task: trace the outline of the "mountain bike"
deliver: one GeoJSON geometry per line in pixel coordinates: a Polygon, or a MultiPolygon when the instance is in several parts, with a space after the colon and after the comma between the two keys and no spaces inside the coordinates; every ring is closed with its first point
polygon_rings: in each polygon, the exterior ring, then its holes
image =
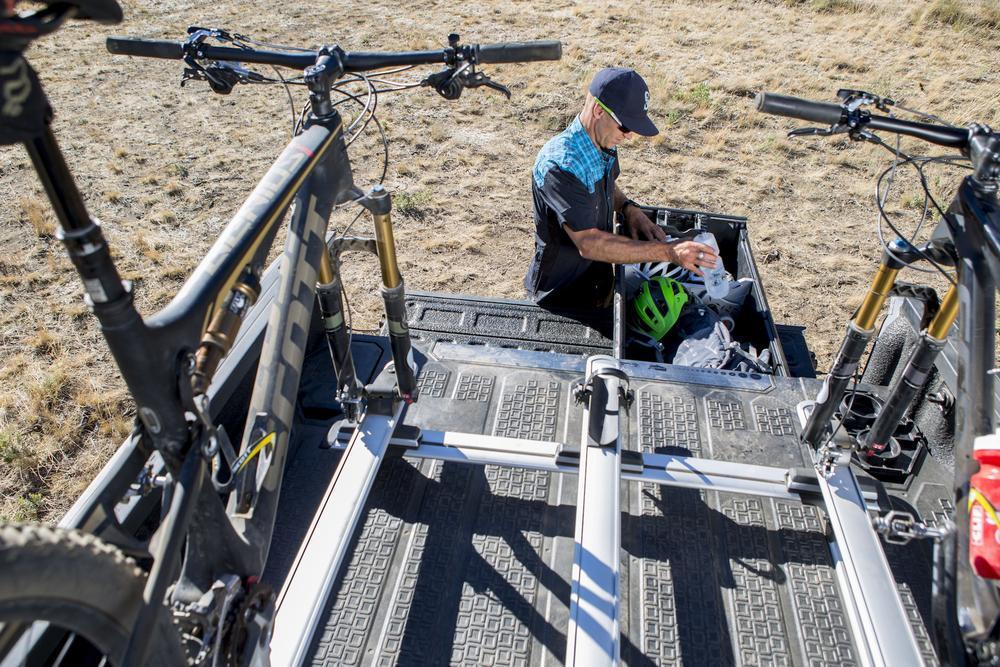
{"type": "Polygon", "coordinates": [[[373,121],[378,95],[419,86],[431,87],[447,100],[457,99],[465,89],[484,86],[510,95],[510,91],[478,69],[478,65],[559,59],[562,45],[557,41],[472,45],[451,34],[447,48],[396,52],[348,52],[336,46],[306,49],[268,45],[222,29],[192,27],[182,42],[109,37],[107,47],[113,54],[182,60],[185,80],[201,80],[222,95],[240,84],[271,84],[306,87],[309,97],[296,122],[294,136],[172,301],[160,312],[144,317],[135,308],[133,286],[119,274],[98,221],[90,217],[50,127],[52,111],[24,52],[35,38],[53,32],[71,17],[114,23],[122,18],[116,0],[72,0],[20,15],[9,9],[0,22],[0,87],[3,107],[2,144],[24,143],[60,222],[59,236],[82,280],[87,300],[138,408],[134,434],[113,461],[112,481],[98,496],[86,498],[77,530],[0,526],[0,655],[11,655],[53,627],[85,638],[85,644],[60,642],[49,657],[59,664],[145,664],[267,664],[268,643],[275,605],[275,593],[260,580],[271,542],[310,318],[317,302],[338,383],[337,397],[350,419],[373,414],[398,415],[402,405],[417,400],[415,369],[392,230],[390,195],[379,183],[364,191],[354,183],[347,147],[373,121]],[[235,443],[215,424],[210,387],[248,312],[259,296],[267,255],[289,210],[290,217],[278,281],[242,438],[235,443]],[[340,251],[365,249],[378,254],[392,360],[371,384],[363,385],[353,370],[339,271],[340,251]],[[374,216],[375,240],[339,238],[327,245],[327,226],[332,210],[357,205],[374,216]],[[162,518],[140,540],[120,524],[114,506],[128,496],[160,502],[162,518]],[[385,78],[415,66],[438,64],[440,70],[412,83],[385,78]],[[272,78],[248,69],[250,64],[289,68],[301,75],[272,78]],[[340,109],[343,103],[360,104],[361,111],[348,126],[340,109]],[[350,92],[348,84],[364,85],[364,94],[350,92]]]}
{"type": "Polygon", "coordinates": [[[788,136],[844,136],[886,147],[894,154],[893,165],[880,176],[877,199],[880,216],[898,237],[884,244],[881,264],[862,303],[849,324],[847,334],[804,427],[802,440],[816,448],[821,463],[830,466],[856,455],[875,459],[891,454],[892,434],[925,381],[955,322],[959,322],[956,344],[959,352],[955,406],[955,529],[937,534],[934,617],[936,651],[945,663],[996,664],[1000,652],[1000,598],[995,582],[977,576],[968,563],[969,541],[969,479],[979,466],[972,457],[974,439],[995,434],[994,397],[995,296],[1000,274],[1000,134],[980,123],[958,128],[926,113],[917,121],[896,117],[895,109],[911,112],[890,99],[860,90],[838,90],[839,104],[817,102],[769,93],[758,94],[755,105],[759,111],[823,124],[818,128],[796,128],[788,136]],[[917,263],[927,263],[948,280],[947,293],[928,318],[926,326],[870,430],[860,434],[855,442],[836,441],[835,413],[857,372],[862,356],[874,332],[878,314],[896,284],[900,270],[917,263]],[[898,231],[884,207],[883,184],[897,169],[913,167],[925,194],[921,222],[934,215],[940,220],[930,240],[922,244],[898,231]],[[971,170],[960,182],[951,205],[943,209],[932,195],[924,169],[930,165],[946,165],[971,170]],[[910,155],[882,141],[877,132],[895,133],[959,151],[959,155],[929,156],[910,155]]]}

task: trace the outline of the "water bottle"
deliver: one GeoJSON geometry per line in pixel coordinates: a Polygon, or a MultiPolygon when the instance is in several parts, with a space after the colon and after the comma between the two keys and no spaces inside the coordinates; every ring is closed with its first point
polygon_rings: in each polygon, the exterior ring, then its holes
{"type": "Polygon", "coordinates": [[[978,576],[990,579],[1000,579],[1000,530],[996,507],[1000,504],[1000,435],[993,434],[976,438],[974,444],[974,458],[980,463],[980,470],[970,478],[969,515],[969,556],[970,564],[978,576]]]}
{"type": "MultiPolygon", "coordinates": [[[[726,277],[725,269],[721,257],[717,257],[715,268],[702,267],[705,285],[707,292],[710,297],[718,299],[728,296],[730,289],[729,281],[726,277]]],[[[713,234],[709,232],[703,232],[695,236],[693,241],[709,246],[718,256],[719,250],[717,242],[713,234]]]]}

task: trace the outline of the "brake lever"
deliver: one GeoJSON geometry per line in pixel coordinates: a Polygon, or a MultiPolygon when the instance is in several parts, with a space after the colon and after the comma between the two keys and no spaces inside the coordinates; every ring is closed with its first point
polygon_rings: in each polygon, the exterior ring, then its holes
{"type": "Polygon", "coordinates": [[[848,112],[854,112],[862,106],[871,105],[875,106],[880,111],[887,113],[891,111],[889,107],[895,105],[895,101],[887,97],[882,97],[866,91],[855,89],[838,89],[837,96],[842,102],[848,112]]]}
{"type": "Polygon", "coordinates": [[[449,68],[428,76],[420,83],[434,88],[441,96],[448,100],[454,100],[460,98],[463,88],[474,88],[484,86],[502,92],[509,100],[512,95],[511,91],[505,86],[494,81],[482,72],[476,71],[470,63],[468,63],[457,69],[449,68]]]}
{"type": "Polygon", "coordinates": [[[789,138],[794,138],[800,136],[831,136],[848,132],[850,128],[847,125],[838,124],[825,128],[811,127],[797,128],[788,132],[786,136],[789,138]]]}
{"type": "Polygon", "coordinates": [[[473,88],[483,86],[496,90],[502,93],[511,100],[512,94],[509,88],[502,84],[496,82],[482,72],[475,72],[465,75],[461,75],[464,80],[463,85],[468,88],[473,88]]]}
{"type": "Polygon", "coordinates": [[[224,66],[219,63],[213,63],[207,66],[202,66],[190,57],[185,57],[185,62],[190,66],[184,69],[181,82],[181,87],[189,80],[204,80],[208,82],[212,91],[219,94],[228,95],[241,80],[240,73],[232,68],[224,66]]]}
{"type": "Polygon", "coordinates": [[[265,77],[256,72],[247,69],[238,63],[215,61],[203,66],[192,58],[185,56],[185,61],[189,66],[184,69],[181,82],[183,87],[188,80],[206,80],[213,91],[219,94],[229,94],[238,83],[258,83],[264,81],[265,77]]]}

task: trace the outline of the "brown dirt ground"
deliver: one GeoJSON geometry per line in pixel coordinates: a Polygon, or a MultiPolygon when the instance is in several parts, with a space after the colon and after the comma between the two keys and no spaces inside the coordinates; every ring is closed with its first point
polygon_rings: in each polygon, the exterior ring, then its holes
{"type": "MultiPolygon", "coordinates": [[[[396,195],[397,235],[402,270],[410,288],[517,297],[532,245],[529,173],[536,151],[578,112],[586,84],[597,69],[611,65],[634,66],[651,82],[652,112],[663,132],[652,141],[636,141],[622,147],[622,189],[641,202],[745,215],[776,321],[802,324],[824,368],[880,254],[874,233],[873,183],[888,154],[873,146],[819,139],[786,140],[783,133],[795,123],[754,113],[751,96],[762,89],[829,101],[840,86],[868,89],[960,124],[975,120],[1000,125],[1000,73],[996,59],[1000,10],[997,1],[868,2],[856,0],[645,2],[427,2],[258,3],[127,0],[125,24],[111,27],[73,23],[29,52],[57,112],[55,129],[92,213],[102,220],[124,276],[136,281],[139,306],[147,314],[165,305],[288,139],[291,119],[286,93],[277,87],[243,87],[227,97],[214,96],[203,83],[179,87],[180,63],[109,56],[103,45],[108,34],[179,39],[190,24],[226,27],[262,40],[306,46],[335,42],[348,50],[435,48],[455,29],[469,42],[559,38],[565,43],[562,62],[488,68],[490,74],[513,89],[513,100],[480,89],[450,104],[425,89],[381,97],[378,111],[392,142],[386,186],[396,195]]],[[[0,440],[0,518],[57,520],[128,432],[133,410],[81,298],[80,285],[54,235],[54,221],[23,148],[0,148],[0,440]]],[[[365,259],[347,271],[357,323],[373,327],[378,319],[375,266],[365,259]]],[[[370,183],[382,168],[373,128],[352,149],[358,184],[370,183]]],[[[919,210],[911,178],[894,205],[911,227],[919,210]]],[[[931,181],[945,200],[956,178],[940,169],[931,181]]],[[[353,214],[340,211],[331,224],[341,230],[353,214]]]]}

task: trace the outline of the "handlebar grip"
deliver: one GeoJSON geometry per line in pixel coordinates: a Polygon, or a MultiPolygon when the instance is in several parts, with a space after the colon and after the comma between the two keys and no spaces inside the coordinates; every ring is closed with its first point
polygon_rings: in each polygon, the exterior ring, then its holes
{"type": "Polygon", "coordinates": [[[181,59],[183,55],[182,44],[175,41],[141,39],[137,38],[108,37],[106,41],[107,50],[112,54],[134,56],[170,59],[181,59]]]}
{"type": "Polygon", "coordinates": [[[844,112],[843,108],[836,104],[824,103],[771,93],[761,92],[755,98],[756,109],[761,112],[831,125],[841,122],[844,112]]]}
{"type": "Polygon", "coordinates": [[[550,60],[560,60],[562,53],[561,42],[557,40],[539,40],[527,42],[512,42],[484,45],[480,45],[478,53],[478,62],[483,64],[496,63],[509,63],[550,60]]]}

